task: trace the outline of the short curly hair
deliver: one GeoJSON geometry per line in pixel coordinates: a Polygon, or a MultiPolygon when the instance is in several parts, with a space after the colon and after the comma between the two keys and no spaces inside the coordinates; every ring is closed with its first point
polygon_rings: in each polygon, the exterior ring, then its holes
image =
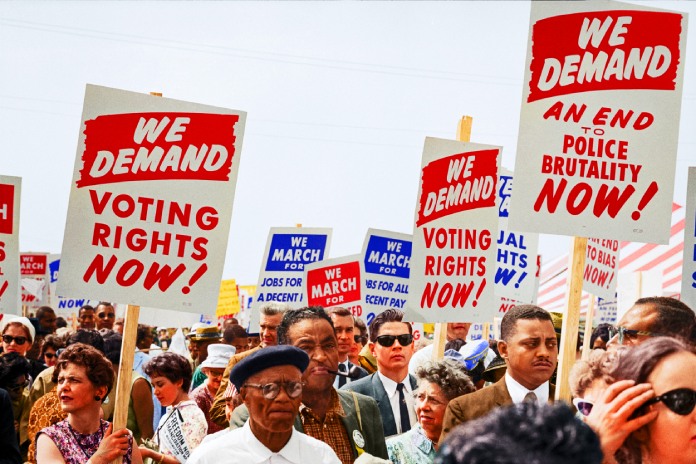
{"type": "Polygon", "coordinates": [[[476,389],[463,364],[457,360],[446,358],[439,361],[429,361],[417,369],[416,376],[420,384],[422,380],[438,385],[448,401],[476,390],[476,389]]]}
{"type": "Polygon", "coordinates": [[[320,306],[312,306],[291,310],[286,310],[277,330],[277,339],[279,345],[287,345],[292,343],[288,335],[290,328],[295,324],[303,320],[324,320],[328,322],[333,330],[334,330],[333,322],[327,312],[320,306]]]}
{"type": "Polygon", "coordinates": [[[585,392],[592,384],[595,380],[602,380],[608,385],[615,382],[609,373],[612,369],[614,364],[618,359],[622,351],[609,352],[601,349],[591,350],[588,359],[577,361],[573,366],[569,374],[569,383],[572,395],[575,397],[583,397],[585,392]]]}
{"type": "Polygon", "coordinates": [[[188,393],[192,378],[192,369],[188,360],[184,357],[178,354],[171,352],[165,352],[154,357],[143,366],[143,371],[151,378],[155,376],[161,376],[166,378],[173,383],[181,380],[183,381],[181,389],[188,393]]]}
{"type": "Polygon", "coordinates": [[[100,351],[93,347],[82,343],[74,343],[65,348],[58,359],[52,377],[52,381],[57,384],[60,373],[69,364],[73,364],[84,368],[88,379],[95,387],[107,387],[107,392],[102,401],[108,396],[114,384],[115,379],[115,375],[112,364],[100,351]]]}

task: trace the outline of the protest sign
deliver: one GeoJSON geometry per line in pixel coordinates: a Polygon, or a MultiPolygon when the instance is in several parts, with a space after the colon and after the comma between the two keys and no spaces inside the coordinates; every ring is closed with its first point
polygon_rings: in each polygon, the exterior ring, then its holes
{"type": "Polygon", "coordinates": [[[501,167],[498,179],[498,195],[497,200],[499,220],[499,228],[497,242],[497,258],[495,280],[495,294],[500,297],[516,300],[520,302],[531,303],[535,300],[538,287],[538,274],[535,265],[538,247],[538,234],[528,232],[524,233],[510,230],[508,224],[510,201],[513,182],[513,174],[508,170],[501,167]]]}
{"type": "Polygon", "coordinates": [[[22,304],[27,307],[33,309],[49,303],[49,282],[50,278],[49,274],[48,257],[49,253],[20,253],[20,262],[22,293],[22,304]]]}
{"type": "Polygon", "coordinates": [[[235,279],[221,280],[216,313],[216,317],[219,318],[226,316],[231,316],[238,313],[240,310],[240,304],[238,288],[235,279]]]}
{"type": "Polygon", "coordinates": [[[433,138],[427,137],[423,150],[421,179],[415,216],[407,309],[407,319],[418,322],[488,322],[496,312],[493,289],[496,254],[495,240],[498,226],[498,214],[496,204],[496,185],[500,147],[433,138]]]}
{"type": "Polygon", "coordinates": [[[682,275],[681,300],[692,308],[696,308],[696,167],[690,167],[688,174],[687,199],[685,209],[685,220],[682,275]]]}
{"type": "Polygon", "coordinates": [[[279,302],[286,303],[295,308],[306,306],[303,281],[307,265],[323,260],[328,254],[331,236],[331,228],[295,228],[272,228],[269,233],[262,266],[256,288],[256,297],[253,305],[255,309],[267,302],[279,302]]]}
{"type": "Polygon", "coordinates": [[[583,274],[583,290],[591,294],[602,298],[609,299],[615,298],[618,276],[619,248],[619,244],[618,240],[597,239],[588,239],[586,253],[585,266],[583,274]]]}
{"type": "Polygon", "coordinates": [[[246,115],[238,111],[96,86],[87,85],[62,251],[61,274],[57,290],[61,297],[91,297],[128,304],[211,314],[216,306],[227,243],[246,115]]]}
{"type": "Polygon", "coordinates": [[[369,229],[363,244],[361,263],[363,267],[364,277],[362,284],[362,292],[365,312],[370,319],[386,309],[392,308],[404,310],[407,299],[412,243],[412,236],[405,234],[381,230],[369,229]]]}
{"type": "Polygon", "coordinates": [[[597,325],[599,324],[606,323],[614,325],[617,321],[617,295],[615,294],[612,299],[606,300],[599,297],[596,313],[594,319],[597,325]]]}
{"type": "Polygon", "coordinates": [[[19,246],[19,229],[20,209],[21,177],[0,176],[0,313],[21,315],[20,261],[19,246]]]}
{"type": "Polygon", "coordinates": [[[64,298],[58,296],[56,290],[57,284],[60,274],[60,254],[50,254],[48,258],[49,292],[48,300],[51,307],[59,314],[69,314],[78,312],[81,307],[85,305],[90,305],[94,307],[98,304],[98,300],[92,300],[85,298],[64,298]]]}
{"type": "Polygon", "coordinates": [[[516,230],[665,244],[669,239],[686,42],[686,15],[630,4],[588,1],[584,2],[532,2],[529,36],[511,212],[510,227],[516,230]]]}
{"type": "Polygon", "coordinates": [[[304,277],[305,300],[308,306],[318,306],[329,307],[338,306],[347,308],[356,316],[364,319],[369,326],[375,314],[368,314],[363,311],[361,293],[361,268],[360,263],[361,255],[357,254],[338,258],[324,260],[306,265],[304,277]]]}
{"type": "Polygon", "coordinates": [[[158,430],[159,441],[166,447],[179,462],[185,463],[190,455],[190,451],[186,442],[185,434],[183,428],[184,422],[182,414],[178,409],[174,408],[165,419],[164,423],[158,430]]]}

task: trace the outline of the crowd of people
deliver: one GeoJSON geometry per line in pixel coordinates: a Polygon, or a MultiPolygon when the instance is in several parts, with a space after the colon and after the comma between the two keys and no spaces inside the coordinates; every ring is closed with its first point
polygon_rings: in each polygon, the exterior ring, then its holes
{"type": "Polygon", "coordinates": [[[573,403],[555,402],[555,381],[561,332],[557,318],[536,305],[517,305],[502,317],[499,341],[466,341],[470,323],[448,323],[444,358],[433,360],[432,347],[415,337],[401,310],[389,309],[377,315],[368,326],[344,307],[292,309],[281,303],[267,303],[259,308],[259,334],[249,333],[232,317],[221,324],[192,326],[187,336],[138,326],[126,426],[115,431],[112,422],[124,327],[110,302],[79,309],[77,330],[68,329],[49,306],[38,309],[34,318],[3,316],[0,380],[0,463],[109,463],[120,457],[127,463],[352,463],[439,464],[516,463],[659,463],[696,463],[696,317],[689,307],[673,298],[656,297],[639,299],[615,326],[602,324],[584,338],[593,350],[573,365],[569,380],[573,403]]]}

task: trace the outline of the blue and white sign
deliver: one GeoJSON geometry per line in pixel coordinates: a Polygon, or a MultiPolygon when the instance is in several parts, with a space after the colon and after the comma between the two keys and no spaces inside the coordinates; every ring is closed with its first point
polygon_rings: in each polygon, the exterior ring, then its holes
{"type": "Polygon", "coordinates": [[[404,310],[408,295],[412,246],[412,235],[382,230],[369,229],[365,238],[363,246],[361,263],[363,267],[363,287],[362,292],[364,304],[364,312],[372,317],[389,308],[404,310]]]}
{"type": "Polygon", "coordinates": [[[693,309],[696,308],[696,167],[690,167],[688,173],[687,202],[686,200],[683,257],[681,300],[693,309]]]}
{"type": "Polygon", "coordinates": [[[59,297],[56,292],[56,287],[59,279],[60,261],[61,254],[50,254],[48,258],[49,276],[49,305],[59,314],[67,315],[78,312],[81,307],[87,304],[94,306],[99,302],[88,298],[75,298],[59,297]]]}
{"type": "Polygon", "coordinates": [[[495,292],[497,296],[513,299],[519,302],[532,303],[536,297],[537,286],[536,279],[536,261],[538,245],[538,234],[527,232],[523,233],[509,230],[508,225],[509,208],[512,190],[513,176],[511,172],[501,167],[498,182],[498,197],[499,229],[497,239],[497,258],[495,278],[495,292]]]}
{"type": "Polygon", "coordinates": [[[303,294],[304,289],[303,280],[306,265],[327,259],[331,236],[331,228],[272,228],[269,233],[262,267],[259,276],[255,299],[252,304],[252,308],[257,308],[267,302],[276,302],[287,303],[295,309],[306,305],[303,294]]]}

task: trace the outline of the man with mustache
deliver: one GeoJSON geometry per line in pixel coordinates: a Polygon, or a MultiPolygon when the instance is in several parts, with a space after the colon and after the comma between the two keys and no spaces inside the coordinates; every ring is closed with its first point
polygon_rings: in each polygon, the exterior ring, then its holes
{"type": "MultiPolygon", "coordinates": [[[[331,319],[322,307],[308,307],[296,310],[290,310],[285,313],[277,331],[279,345],[292,345],[307,353],[310,361],[302,376],[303,385],[302,402],[294,425],[296,429],[328,444],[336,453],[343,464],[353,463],[358,456],[365,453],[384,459],[388,457],[379,411],[374,400],[363,395],[347,391],[337,391],[332,387],[338,367],[338,344],[331,319]]],[[[234,410],[230,421],[233,428],[242,426],[249,414],[246,407],[240,406],[234,410]]]]}
{"type": "Polygon", "coordinates": [[[549,381],[557,364],[558,346],[556,335],[550,314],[538,306],[530,305],[517,305],[506,313],[501,322],[501,339],[497,345],[501,356],[506,362],[507,368],[505,376],[493,385],[469,394],[461,396],[450,401],[445,414],[441,441],[457,425],[484,416],[496,407],[530,401],[541,404],[553,401],[554,389],[549,381]]]}

